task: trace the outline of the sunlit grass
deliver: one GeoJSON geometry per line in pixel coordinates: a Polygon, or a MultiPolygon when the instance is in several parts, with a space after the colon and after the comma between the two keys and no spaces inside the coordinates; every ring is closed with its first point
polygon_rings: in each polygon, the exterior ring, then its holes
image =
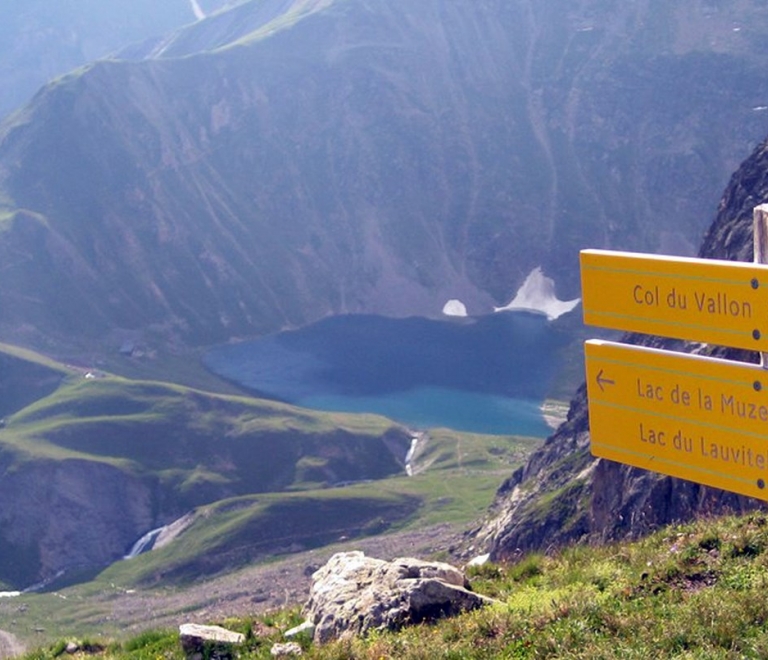
{"type": "Polygon", "coordinates": [[[0,342],[0,353],[4,353],[13,357],[46,367],[53,370],[69,375],[76,373],[74,369],[34,351],[24,348],[0,342]]]}
{"type": "MultiPolygon", "coordinates": [[[[514,565],[486,565],[468,570],[473,589],[497,599],[497,604],[447,620],[408,628],[398,632],[376,631],[364,638],[351,639],[316,647],[306,638],[301,640],[306,658],[328,660],[399,658],[406,660],[441,658],[489,659],[494,658],[760,658],[768,655],[768,602],[764,597],[768,576],[768,519],[763,513],[670,527],[641,541],[596,547],[577,546],[549,555],[527,555],[514,565]]],[[[239,658],[267,659],[273,642],[283,641],[282,632],[302,620],[298,605],[263,616],[210,621],[247,634],[246,646],[238,653],[239,658]]],[[[148,631],[130,640],[97,642],[106,657],[123,659],[143,657],[181,658],[176,631],[148,631]]],[[[42,660],[54,657],[64,649],[60,640],[26,657],[42,660]]],[[[73,601],[77,617],[89,616],[87,608],[73,601]]]]}

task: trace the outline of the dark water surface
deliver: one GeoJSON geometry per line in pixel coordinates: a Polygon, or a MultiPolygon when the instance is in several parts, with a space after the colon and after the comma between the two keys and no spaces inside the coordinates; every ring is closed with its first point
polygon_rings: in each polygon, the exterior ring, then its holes
{"type": "Polygon", "coordinates": [[[544,316],[521,312],[506,312],[472,319],[430,320],[418,317],[399,319],[365,315],[335,316],[295,331],[285,332],[238,344],[214,348],[205,357],[205,365],[214,372],[239,383],[262,396],[320,410],[377,413],[420,428],[440,426],[483,433],[546,436],[549,432],[539,409],[555,371],[555,350],[568,339],[551,327],[544,316]]]}

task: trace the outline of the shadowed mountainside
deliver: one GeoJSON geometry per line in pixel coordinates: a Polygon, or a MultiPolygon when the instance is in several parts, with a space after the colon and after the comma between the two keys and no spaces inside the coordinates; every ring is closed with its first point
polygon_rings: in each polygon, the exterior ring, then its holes
{"type": "Polygon", "coordinates": [[[101,61],[51,84],[0,130],[0,336],[43,347],[49,339],[77,348],[101,339],[114,349],[117,329],[144,333],[143,339],[201,344],[302,325],[327,315],[351,312],[437,316],[448,298],[460,298],[475,315],[507,302],[536,265],[555,277],[564,296],[576,292],[576,252],[584,246],[692,252],[716,190],[764,130],[768,84],[763,73],[768,55],[760,45],[768,10],[741,0],[718,4],[689,0],[674,7],[652,3],[475,0],[371,3],[362,0],[294,2],[245,3],[159,41],[126,51],[124,60],[101,61]]]}

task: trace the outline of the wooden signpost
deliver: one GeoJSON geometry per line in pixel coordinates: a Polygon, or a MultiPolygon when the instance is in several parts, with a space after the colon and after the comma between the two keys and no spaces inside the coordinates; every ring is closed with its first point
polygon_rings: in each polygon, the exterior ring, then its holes
{"type": "MultiPolygon", "coordinates": [[[[601,457],[762,499],[768,499],[768,371],[761,366],[590,339],[585,349],[592,454],[601,457]]],[[[768,265],[697,259],[683,259],[591,250],[581,252],[584,319],[588,324],[768,352],[768,265]]],[[[768,217],[768,206],[755,209],[755,224],[768,217]]],[[[756,235],[756,244],[763,244],[762,228],[756,235]]]]}

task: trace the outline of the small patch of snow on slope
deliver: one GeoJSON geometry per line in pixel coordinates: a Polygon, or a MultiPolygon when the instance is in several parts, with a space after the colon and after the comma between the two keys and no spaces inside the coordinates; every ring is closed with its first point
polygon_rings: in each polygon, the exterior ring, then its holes
{"type": "Polygon", "coordinates": [[[525,310],[543,313],[547,316],[549,320],[553,320],[573,310],[580,303],[580,298],[567,301],[562,301],[557,298],[554,292],[554,281],[543,274],[541,267],[536,267],[528,276],[516,294],[513,300],[506,306],[493,308],[495,312],[518,310],[525,310]]]}

